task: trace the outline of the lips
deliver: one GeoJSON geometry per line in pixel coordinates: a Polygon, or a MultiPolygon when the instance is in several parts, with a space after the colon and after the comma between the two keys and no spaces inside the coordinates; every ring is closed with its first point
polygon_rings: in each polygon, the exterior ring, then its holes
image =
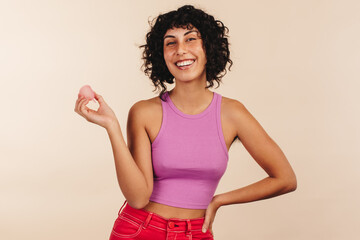
{"type": "Polygon", "coordinates": [[[178,67],[181,67],[190,65],[196,60],[192,59],[185,59],[187,60],[182,60],[175,63],[178,67]]]}
{"type": "Polygon", "coordinates": [[[195,61],[195,59],[185,59],[183,60],[178,61],[174,64],[180,69],[183,70],[187,69],[191,67],[195,61]]]}

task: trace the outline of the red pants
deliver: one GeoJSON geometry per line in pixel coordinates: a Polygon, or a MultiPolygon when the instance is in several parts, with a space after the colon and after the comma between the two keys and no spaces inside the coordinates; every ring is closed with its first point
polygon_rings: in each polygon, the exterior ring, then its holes
{"type": "Polygon", "coordinates": [[[114,224],[112,232],[110,236],[110,240],[188,240],[214,240],[213,236],[208,229],[205,234],[201,231],[205,218],[185,219],[172,218],[166,219],[155,213],[147,211],[143,209],[137,209],[133,208],[128,204],[126,204],[125,208],[121,211],[126,202],[126,199],[119,211],[118,216],[114,224]]]}

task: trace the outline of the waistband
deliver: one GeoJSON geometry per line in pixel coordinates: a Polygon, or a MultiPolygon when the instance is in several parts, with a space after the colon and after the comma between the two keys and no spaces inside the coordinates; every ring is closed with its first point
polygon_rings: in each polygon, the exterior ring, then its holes
{"type": "Polygon", "coordinates": [[[165,218],[155,213],[148,211],[144,209],[136,209],[130,206],[127,202],[126,199],[124,203],[118,213],[119,216],[128,218],[136,222],[141,225],[142,223],[144,228],[150,225],[155,228],[165,231],[178,232],[182,232],[201,231],[205,218],[206,217],[188,219],[172,218],[165,218]]]}

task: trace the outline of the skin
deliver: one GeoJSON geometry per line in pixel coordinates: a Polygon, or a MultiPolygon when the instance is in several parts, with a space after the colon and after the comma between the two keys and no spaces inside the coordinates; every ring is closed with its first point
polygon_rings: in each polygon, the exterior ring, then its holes
{"type": "MultiPolygon", "coordinates": [[[[221,123],[225,142],[228,150],[236,139],[240,140],[245,148],[264,171],[268,174],[266,178],[247,186],[214,196],[207,209],[189,209],[173,207],[149,201],[153,186],[153,173],[151,159],[151,144],[156,137],[161,127],[162,117],[162,110],[161,101],[159,97],[139,101],[133,105],[129,111],[127,126],[127,147],[124,141],[119,123],[114,113],[101,96],[95,92],[95,97],[100,106],[97,112],[86,107],[89,100],[78,97],[75,106],[75,111],[90,122],[100,125],[107,130],[113,147],[116,170],[120,187],[130,206],[154,212],[166,218],[180,218],[187,219],[205,217],[203,229],[212,233],[212,226],[217,211],[221,206],[256,201],[273,197],[293,191],[297,188],[296,176],[286,157],[280,148],[240,101],[222,96],[221,109],[221,123]]],[[[170,97],[179,110],[187,114],[197,114],[203,111],[211,102],[214,93],[205,88],[206,84],[206,55],[201,38],[195,27],[191,30],[178,28],[168,30],[164,36],[164,59],[169,70],[175,78],[176,85],[170,92],[170,97]],[[181,70],[174,64],[181,59],[196,59],[190,69],[181,70]]]]}

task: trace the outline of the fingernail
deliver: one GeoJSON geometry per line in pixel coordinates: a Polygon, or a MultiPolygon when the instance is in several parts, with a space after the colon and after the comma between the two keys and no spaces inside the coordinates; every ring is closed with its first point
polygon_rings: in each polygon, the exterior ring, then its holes
{"type": "Polygon", "coordinates": [[[206,232],[206,228],[202,228],[202,232],[205,233],[206,232]]]}

